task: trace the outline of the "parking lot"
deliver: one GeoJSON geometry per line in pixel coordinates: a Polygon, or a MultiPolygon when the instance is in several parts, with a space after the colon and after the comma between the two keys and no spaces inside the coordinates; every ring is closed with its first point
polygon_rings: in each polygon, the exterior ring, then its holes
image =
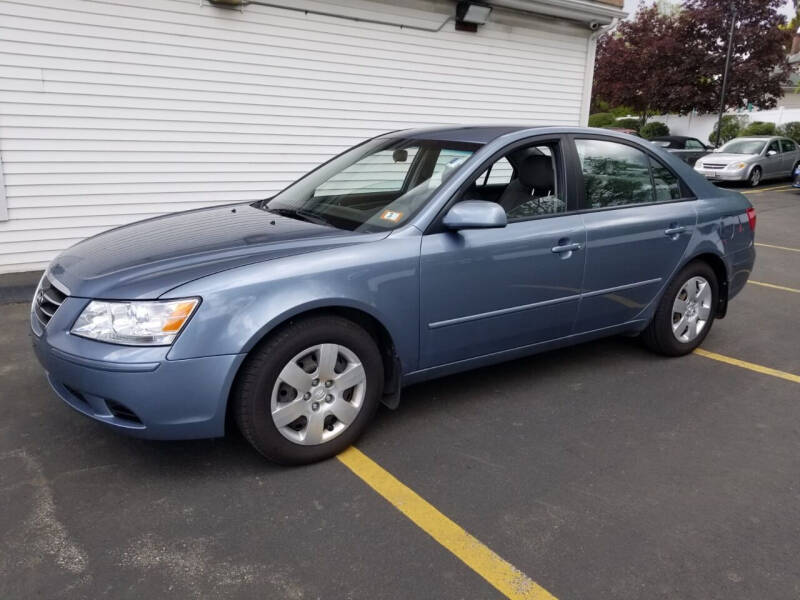
{"type": "Polygon", "coordinates": [[[565,598],[787,598],[800,596],[800,258],[800,193],[774,182],[747,192],[757,211],[757,263],[749,285],[730,305],[728,317],[716,323],[699,354],[671,360],[648,353],[632,338],[609,339],[407,388],[399,411],[382,410],[357,448],[339,459],[301,468],[279,468],[263,461],[241,438],[188,442],[151,442],[122,437],[69,410],[51,391],[29,345],[27,303],[0,305],[0,568],[0,598],[95,598],[99,597],[408,599],[565,598]]]}

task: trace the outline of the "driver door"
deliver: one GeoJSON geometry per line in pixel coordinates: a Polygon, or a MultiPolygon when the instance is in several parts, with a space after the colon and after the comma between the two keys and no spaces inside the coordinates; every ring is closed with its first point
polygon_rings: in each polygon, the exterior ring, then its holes
{"type": "MultiPolygon", "coordinates": [[[[483,192],[496,197],[496,192],[481,187],[498,185],[502,172],[508,176],[506,187],[519,182],[522,164],[504,156],[496,157],[455,200],[477,199],[496,201],[506,207],[509,223],[503,228],[452,231],[439,226],[423,235],[421,251],[421,342],[420,367],[428,368],[519,348],[566,336],[572,332],[577,313],[583,274],[586,234],[581,216],[569,210],[575,200],[567,186],[563,145],[559,138],[514,147],[515,152],[538,148],[540,153],[550,152],[554,177],[552,187],[534,185],[515,202],[507,199],[482,197],[483,192]],[[494,176],[486,170],[495,162],[494,176]]],[[[545,159],[536,159],[541,166],[545,159]]]]}
{"type": "Polygon", "coordinates": [[[773,140],[768,146],[765,152],[764,158],[762,159],[763,169],[763,175],[765,179],[779,177],[782,173],[782,161],[783,159],[780,146],[778,140],[773,140]]]}

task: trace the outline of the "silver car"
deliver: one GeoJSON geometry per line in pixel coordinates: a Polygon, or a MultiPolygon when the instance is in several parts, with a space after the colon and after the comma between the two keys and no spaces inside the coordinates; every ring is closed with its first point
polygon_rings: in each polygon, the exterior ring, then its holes
{"type": "Polygon", "coordinates": [[[754,136],[736,138],[726,143],[720,148],[698,160],[695,165],[695,170],[711,180],[719,181],[746,182],[752,186],[756,186],[763,180],[790,177],[800,162],[800,151],[796,143],[790,139],[776,136],[754,136]]]}

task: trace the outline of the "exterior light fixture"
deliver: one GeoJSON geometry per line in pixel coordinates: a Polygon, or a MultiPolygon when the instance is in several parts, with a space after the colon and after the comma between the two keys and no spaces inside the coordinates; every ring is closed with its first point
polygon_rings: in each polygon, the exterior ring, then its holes
{"type": "Polygon", "coordinates": [[[481,2],[475,2],[463,0],[458,3],[456,10],[456,22],[455,26],[456,30],[476,32],[479,25],[485,24],[490,16],[492,9],[489,5],[481,2]]]}

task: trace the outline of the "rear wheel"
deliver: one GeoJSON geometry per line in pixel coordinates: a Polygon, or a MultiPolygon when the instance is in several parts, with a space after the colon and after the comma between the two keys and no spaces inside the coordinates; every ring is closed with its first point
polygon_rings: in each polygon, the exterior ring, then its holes
{"type": "Polygon", "coordinates": [[[701,344],[713,324],[718,298],[718,284],[715,272],[706,262],[696,261],[689,264],[670,282],[648,327],[642,334],[642,341],[652,350],[668,356],[678,356],[690,353],[701,344]]]}
{"type": "Polygon", "coordinates": [[[760,167],[757,166],[752,169],[748,178],[748,183],[751,187],[755,187],[759,185],[761,181],[762,172],[760,167]]]}
{"type": "Polygon", "coordinates": [[[233,409],[238,426],[248,441],[268,459],[285,464],[309,463],[333,456],[353,443],[364,430],[379,404],[383,381],[383,364],[377,345],[369,334],[351,321],[335,316],[323,316],[296,321],[283,328],[254,350],[242,368],[233,397],[233,409]]]}

